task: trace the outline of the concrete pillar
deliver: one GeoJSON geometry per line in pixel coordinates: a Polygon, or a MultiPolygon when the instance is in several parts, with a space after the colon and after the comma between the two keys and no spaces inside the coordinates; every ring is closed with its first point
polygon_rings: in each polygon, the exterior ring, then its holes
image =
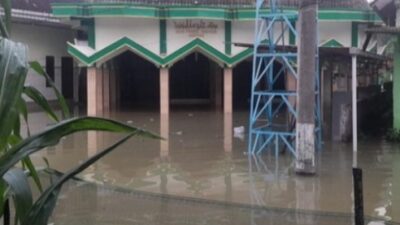
{"type": "Polygon", "coordinates": [[[233,103],[232,100],[233,90],[233,86],[232,88],[233,83],[232,79],[233,79],[232,75],[233,73],[233,69],[231,68],[225,68],[224,71],[224,89],[223,87],[224,93],[224,113],[232,113],[233,111],[233,106],[232,108],[233,103]]]}
{"type": "Polygon", "coordinates": [[[169,69],[167,68],[160,68],[160,113],[163,114],[169,114],[169,98],[170,100],[169,93],[169,69]]]}
{"type": "Polygon", "coordinates": [[[296,161],[296,172],[302,174],[316,174],[315,153],[315,84],[316,64],[317,42],[317,0],[300,0],[299,5],[299,21],[300,27],[299,38],[299,61],[298,76],[299,78],[297,86],[298,94],[297,102],[298,112],[298,116],[296,124],[296,152],[297,156],[296,161]]]}
{"type": "Polygon", "coordinates": [[[114,67],[111,67],[110,70],[110,108],[113,112],[117,107],[117,75],[114,67]]]}
{"type": "Polygon", "coordinates": [[[109,112],[110,110],[110,68],[108,67],[103,69],[103,107],[105,112],[109,112]]]}
{"type": "Polygon", "coordinates": [[[87,69],[87,115],[90,116],[95,116],[97,115],[98,103],[98,79],[99,81],[98,69],[95,67],[90,67],[88,68],[87,69]]]}
{"type": "Polygon", "coordinates": [[[97,69],[96,80],[96,112],[98,116],[102,116],[102,115],[104,111],[104,85],[103,87],[104,79],[103,68],[99,68],[97,69]]]}
{"type": "MultiPolygon", "coordinates": [[[[357,126],[357,78],[357,56],[352,56],[352,132],[353,151],[357,153],[358,147],[358,140],[357,133],[358,135],[357,126]]],[[[357,168],[357,164],[352,166],[354,167],[352,168],[357,168]]]]}

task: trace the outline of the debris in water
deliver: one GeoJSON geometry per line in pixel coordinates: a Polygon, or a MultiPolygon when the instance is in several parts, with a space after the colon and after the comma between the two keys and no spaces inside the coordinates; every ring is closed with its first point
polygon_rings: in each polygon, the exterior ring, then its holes
{"type": "Polygon", "coordinates": [[[244,133],[245,129],[245,127],[243,126],[239,126],[241,127],[235,127],[234,129],[234,133],[244,133]]]}
{"type": "Polygon", "coordinates": [[[191,113],[188,114],[189,117],[193,117],[195,115],[191,113]]]}
{"type": "Polygon", "coordinates": [[[129,124],[132,124],[133,122],[134,121],[130,120],[126,122],[129,124]]]}
{"type": "Polygon", "coordinates": [[[385,207],[378,207],[380,208],[376,208],[374,211],[378,214],[378,216],[382,217],[386,215],[387,211],[385,207]]]}
{"type": "Polygon", "coordinates": [[[234,137],[239,139],[243,141],[244,141],[245,135],[244,136],[245,131],[245,127],[243,126],[239,126],[241,127],[235,127],[234,130],[234,137]]]}
{"type": "Polygon", "coordinates": [[[176,132],[176,134],[180,136],[183,135],[183,131],[180,131],[176,132]]]}
{"type": "Polygon", "coordinates": [[[369,225],[385,225],[385,222],[383,221],[372,221],[367,224],[369,225]]]}
{"type": "Polygon", "coordinates": [[[154,122],[154,118],[150,118],[150,122],[154,122]]]}

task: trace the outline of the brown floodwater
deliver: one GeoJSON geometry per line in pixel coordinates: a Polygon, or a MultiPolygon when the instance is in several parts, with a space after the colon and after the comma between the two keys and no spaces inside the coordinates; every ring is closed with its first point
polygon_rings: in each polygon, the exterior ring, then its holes
{"type": "MultiPolygon", "coordinates": [[[[258,210],[265,208],[281,210],[276,214],[257,217],[258,221],[264,221],[268,218],[275,222],[267,224],[352,224],[348,218],[339,223],[341,216],[329,218],[323,222],[317,218],[310,220],[301,216],[294,217],[282,223],[285,213],[294,211],[315,213],[315,215],[348,215],[352,213],[352,171],[353,155],[350,144],[324,143],[323,148],[317,155],[318,170],[316,176],[298,176],[293,171],[294,162],[291,154],[283,154],[276,158],[272,152],[258,157],[248,156],[246,136],[248,123],[248,114],[244,112],[236,112],[231,116],[215,111],[184,110],[172,112],[168,117],[160,117],[158,112],[123,112],[111,113],[110,118],[160,134],[167,140],[151,140],[135,137],[82,173],[79,178],[90,183],[83,185],[69,185],[56,213],[61,221],[71,221],[62,224],[77,224],[77,221],[87,221],[79,224],[257,224],[252,214],[263,215],[258,210]],[[220,220],[201,220],[203,214],[220,220]],[[79,208],[80,201],[89,202],[89,206],[79,208]],[[133,211],[140,212],[140,217],[131,218],[133,211]],[[234,133],[234,129],[240,130],[243,125],[245,133],[234,133]],[[228,210],[225,204],[231,204],[233,210],[228,210]],[[246,209],[251,206],[255,207],[254,211],[246,209]],[[146,214],[145,208],[154,214],[146,214]],[[105,216],[108,212],[113,212],[112,216],[105,216]],[[109,222],[113,219],[120,222],[109,222]],[[193,221],[187,223],[181,221],[193,221]]],[[[383,224],[378,221],[393,221],[400,222],[400,146],[388,143],[380,139],[360,139],[357,161],[364,174],[364,185],[365,215],[376,219],[368,224],[383,224]]],[[[33,156],[34,163],[44,165],[42,157],[47,157],[51,167],[61,171],[65,171],[119,139],[121,135],[98,132],[84,132],[64,138],[57,146],[47,149],[33,156]]],[[[36,131],[44,129],[50,122],[43,113],[30,113],[31,130],[36,131]]]]}

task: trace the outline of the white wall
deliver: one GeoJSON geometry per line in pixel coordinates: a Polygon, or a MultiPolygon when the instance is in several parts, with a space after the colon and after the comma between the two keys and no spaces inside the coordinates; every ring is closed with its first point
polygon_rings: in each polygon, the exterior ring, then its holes
{"type": "MultiPolygon", "coordinates": [[[[73,32],[69,29],[35,25],[14,23],[12,26],[11,37],[13,40],[27,44],[29,48],[29,61],[38,61],[41,65],[45,66],[45,60],[46,56],[55,56],[55,83],[61,92],[61,57],[65,56],[69,56],[67,52],[67,41],[73,41],[73,32]]],[[[36,74],[32,71],[29,71],[26,82],[26,84],[38,88],[48,100],[52,100],[56,99],[51,88],[46,87],[45,79],[36,74]]]]}
{"type": "MultiPolygon", "coordinates": [[[[186,32],[182,33],[178,33],[175,27],[174,22],[183,22],[186,20],[167,20],[167,53],[170,54],[188,43],[194,39],[199,38],[211,45],[215,48],[222,52],[226,51],[225,50],[225,30],[224,21],[206,20],[201,20],[206,23],[212,22],[218,26],[218,27],[215,33],[205,33],[204,36],[193,36],[186,32]]],[[[196,23],[200,21],[199,20],[191,20],[196,23]]]]}
{"type": "Polygon", "coordinates": [[[323,43],[333,38],[338,41],[346,47],[351,47],[351,35],[352,27],[351,22],[346,22],[324,21],[320,21],[319,24],[319,35],[320,43],[323,43]]]}
{"type": "Polygon", "coordinates": [[[148,49],[156,54],[159,54],[159,19],[128,18],[117,18],[113,17],[111,18],[96,18],[95,23],[96,50],[99,50],[120,39],[124,37],[127,37],[148,49]]]}
{"type": "MultiPolygon", "coordinates": [[[[252,44],[254,41],[255,26],[255,22],[253,21],[233,21],[232,24],[232,42],[235,43],[247,43],[252,44]]],[[[232,46],[232,55],[235,55],[244,50],[245,50],[245,48],[232,46]]]]}
{"type": "MultiPolygon", "coordinates": [[[[253,21],[234,21],[232,24],[232,42],[235,43],[243,43],[252,44],[254,41],[255,26],[255,22],[253,21]]],[[[277,41],[281,34],[282,28],[282,23],[279,22],[275,23],[273,28],[275,32],[274,33],[274,40],[277,41]]],[[[285,31],[284,38],[277,42],[278,45],[288,45],[289,43],[289,31],[285,31]]],[[[232,54],[235,55],[239,53],[244,50],[246,49],[242,47],[237,47],[233,46],[232,49],[232,54]]],[[[267,36],[266,29],[263,29],[263,35],[260,37],[262,41],[263,40],[268,39],[267,36]]],[[[265,26],[265,23],[261,24],[265,26]]],[[[284,26],[286,27],[286,23],[284,26]]]]}

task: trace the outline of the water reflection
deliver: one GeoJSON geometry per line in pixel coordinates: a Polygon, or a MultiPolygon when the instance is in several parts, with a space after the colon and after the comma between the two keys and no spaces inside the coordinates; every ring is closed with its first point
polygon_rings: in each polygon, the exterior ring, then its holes
{"type": "Polygon", "coordinates": [[[224,114],[224,151],[227,152],[231,152],[233,147],[233,123],[232,118],[233,120],[233,116],[230,112],[229,114],[224,114]]]}
{"type": "Polygon", "coordinates": [[[160,117],[160,136],[164,138],[166,140],[161,140],[160,143],[160,157],[163,158],[167,157],[169,154],[169,132],[170,134],[169,125],[169,114],[161,114],[160,117]]]}

